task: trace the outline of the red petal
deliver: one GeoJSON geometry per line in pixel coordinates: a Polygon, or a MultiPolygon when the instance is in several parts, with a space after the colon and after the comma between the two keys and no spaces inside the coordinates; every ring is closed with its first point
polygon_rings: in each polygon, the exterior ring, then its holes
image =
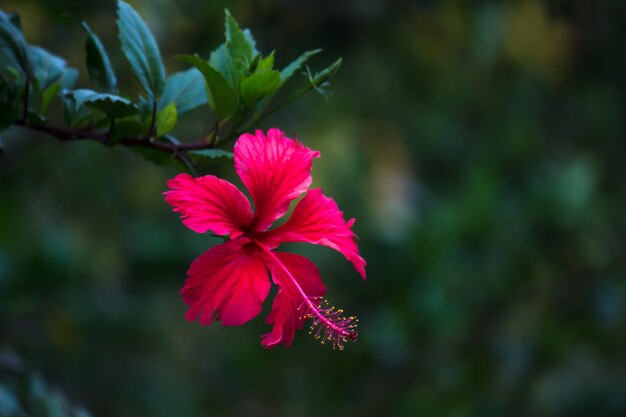
{"type": "MultiPolygon", "coordinates": [[[[265,264],[271,265],[271,269],[273,281],[278,285],[279,290],[273,302],[272,309],[266,320],[267,323],[274,325],[271,332],[261,336],[263,346],[271,348],[279,344],[289,347],[293,340],[297,329],[302,329],[303,323],[301,317],[302,311],[298,310],[304,302],[302,296],[291,280],[275,262],[269,261],[265,264]]],[[[312,297],[320,297],[324,295],[326,290],[316,266],[306,258],[295,254],[275,252],[276,256],[291,273],[307,296],[312,297]]]]}
{"type": "Polygon", "coordinates": [[[312,159],[319,156],[319,152],[311,150],[300,143],[284,136],[283,132],[278,129],[270,129],[266,137],[261,130],[256,130],[256,135],[244,134],[239,138],[234,148],[234,161],[236,170],[241,179],[250,192],[255,204],[255,211],[254,230],[259,231],[266,230],[273,222],[287,211],[290,201],[298,197],[307,190],[312,181],[310,173],[312,165],[312,159]]]}
{"type": "Polygon", "coordinates": [[[328,246],[340,252],[351,262],[362,277],[366,278],[365,267],[366,263],[359,253],[358,247],[355,241],[356,236],[351,229],[355,219],[345,221],[342,214],[334,200],[323,195],[321,189],[312,189],[307,194],[296,206],[290,218],[284,225],[268,232],[263,240],[270,247],[275,247],[284,242],[306,242],[328,246]]]}
{"type": "Polygon", "coordinates": [[[201,324],[210,325],[213,320],[221,320],[224,326],[235,326],[240,325],[250,320],[259,314],[270,287],[267,270],[262,260],[245,246],[250,241],[245,238],[239,238],[213,247],[198,257],[192,264],[187,273],[187,278],[181,292],[183,299],[189,306],[186,316],[187,320],[194,321],[199,315],[201,324]]]}
{"type": "Polygon", "coordinates": [[[250,222],[252,218],[252,214],[249,202],[242,192],[237,189],[233,184],[211,175],[195,178],[185,173],[177,175],[174,179],[169,180],[167,184],[171,189],[164,193],[166,202],[174,207],[174,211],[180,213],[183,223],[188,227],[198,233],[204,233],[210,230],[219,235],[225,235],[230,234],[232,239],[238,237],[250,222]]]}

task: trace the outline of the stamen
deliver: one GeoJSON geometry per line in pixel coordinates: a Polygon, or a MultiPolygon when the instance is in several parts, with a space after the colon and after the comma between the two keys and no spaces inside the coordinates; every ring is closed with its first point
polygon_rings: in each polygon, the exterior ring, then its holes
{"type": "Polygon", "coordinates": [[[252,239],[254,243],[264,251],[281,269],[288,277],[303,298],[303,303],[296,309],[300,314],[300,319],[304,320],[309,319],[313,320],[308,333],[312,335],[324,345],[327,341],[332,344],[333,349],[343,350],[346,342],[351,341],[356,341],[358,334],[356,330],[358,319],[354,316],[344,316],[342,309],[336,309],[321,297],[309,297],[304,291],[291,273],[276,256],[276,255],[255,239],[252,239]]]}
{"type": "Polygon", "coordinates": [[[313,319],[309,333],[313,335],[322,345],[329,341],[335,349],[343,350],[346,342],[351,341],[355,341],[358,335],[356,328],[358,320],[353,316],[346,317],[342,315],[344,310],[340,309],[336,310],[334,306],[329,306],[328,300],[324,300],[320,297],[308,297],[298,309],[307,312],[301,317],[304,319],[313,319]]]}

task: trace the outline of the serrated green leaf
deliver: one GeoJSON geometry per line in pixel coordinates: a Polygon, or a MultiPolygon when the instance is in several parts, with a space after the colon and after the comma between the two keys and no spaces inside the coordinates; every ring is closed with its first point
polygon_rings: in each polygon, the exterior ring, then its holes
{"type": "Polygon", "coordinates": [[[243,29],[243,33],[248,43],[251,47],[252,52],[252,56],[258,55],[260,53],[259,52],[256,48],[256,42],[250,30],[248,29],[243,29]]]}
{"type": "Polygon", "coordinates": [[[0,102],[8,106],[13,106],[22,108],[23,98],[25,91],[25,87],[26,79],[19,69],[12,67],[6,67],[0,70],[0,102]]]}
{"type": "Polygon", "coordinates": [[[61,87],[60,82],[57,82],[52,85],[42,92],[42,98],[41,110],[44,114],[49,107],[52,101],[57,95],[61,87]]]}
{"type": "Polygon", "coordinates": [[[207,99],[209,104],[220,120],[223,120],[233,115],[237,109],[237,96],[235,92],[223,76],[206,61],[195,55],[181,55],[176,57],[177,60],[188,63],[198,69],[204,77],[207,90],[207,99]]]}
{"type": "Polygon", "coordinates": [[[226,46],[229,52],[235,69],[239,79],[245,76],[256,53],[253,39],[249,31],[247,34],[240,28],[237,22],[231,14],[228,9],[225,9],[225,30],[226,46]]]}
{"type": "Polygon", "coordinates": [[[4,72],[0,70],[0,132],[22,117],[23,113],[23,99],[25,79],[21,71],[15,68],[6,68],[4,72]]]}
{"type": "Polygon", "coordinates": [[[78,72],[75,68],[67,68],[62,77],[60,82],[62,90],[72,89],[75,85],[78,78],[79,73],[78,72]]]}
{"type": "Polygon", "coordinates": [[[71,127],[83,127],[87,125],[91,119],[91,112],[87,108],[83,106],[79,106],[73,96],[66,93],[62,94],[63,112],[64,118],[67,124],[71,127]]]}
{"type": "Polygon", "coordinates": [[[174,73],[167,78],[164,91],[159,103],[159,108],[163,109],[171,103],[175,103],[177,111],[179,115],[207,103],[207,96],[205,90],[201,87],[204,83],[204,78],[200,71],[192,67],[191,69],[174,73]]]}
{"type": "Polygon", "coordinates": [[[72,110],[79,111],[81,107],[86,106],[100,111],[111,118],[120,118],[134,115],[139,113],[138,107],[129,100],[122,97],[106,93],[98,93],[92,90],[84,89],[79,89],[64,93],[65,96],[72,98],[76,105],[72,110]]]}
{"type": "MultiPolygon", "coordinates": [[[[43,114],[47,108],[49,102],[46,103],[42,94],[53,85],[61,80],[68,69],[65,60],[52,54],[44,49],[36,46],[27,46],[26,51],[31,67],[31,74],[29,80],[29,107],[35,112],[43,114]]],[[[5,67],[2,72],[12,72],[12,67],[5,67]]],[[[24,83],[18,82],[25,90],[25,82],[26,78],[24,78],[24,83]]],[[[49,95],[46,99],[52,99],[49,95]]],[[[21,91],[19,96],[23,97],[21,91]]],[[[20,74],[20,78],[24,77],[20,74]]]]}
{"type": "Polygon", "coordinates": [[[231,152],[220,149],[204,149],[206,150],[189,151],[188,154],[192,161],[197,164],[209,163],[221,160],[227,160],[229,161],[233,159],[233,153],[231,152]]]}
{"type": "Polygon", "coordinates": [[[50,87],[54,83],[61,79],[67,68],[66,61],[62,58],[52,54],[43,48],[35,46],[29,46],[28,49],[29,58],[33,68],[33,74],[38,83],[39,83],[38,88],[43,91],[50,87]]]}
{"type": "Polygon", "coordinates": [[[14,16],[8,15],[0,10],[0,56],[1,54],[3,67],[9,62],[13,67],[21,69],[22,73],[29,79],[32,75],[31,67],[27,49],[27,44],[19,27],[13,22],[14,16]]]}
{"type": "Polygon", "coordinates": [[[82,107],[86,99],[93,95],[99,94],[93,90],[85,89],[77,89],[70,91],[64,91],[64,96],[71,98],[75,102],[78,107],[82,107]]]}
{"type": "Polygon", "coordinates": [[[263,71],[259,71],[246,78],[241,85],[241,93],[244,103],[250,108],[254,107],[255,104],[263,98],[271,94],[279,88],[281,79],[279,71],[271,70],[265,70],[263,71]]]}
{"type": "Polygon", "coordinates": [[[272,51],[269,55],[259,61],[259,63],[257,67],[257,71],[264,70],[269,70],[273,69],[274,65],[274,55],[275,51],[272,51]]]}
{"type": "Polygon", "coordinates": [[[86,65],[90,79],[99,87],[104,89],[109,92],[115,92],[117,83],[116,77],[105,49],[97,35],[96,36],[85,21],[81,23],[87,34],[85,43],[86,59],[86,65]]]}
{"type": "Polygon", "coordinates": [[[313,56],[321,52],[321,49],[314,49],[316,50],[307,51],[305,52],[292,62],[286,67],[281,70],[281,84],[285,84],[293,75],[297,71],[301,68],[304,63],[313,56]]]}
{"type": "Polygon", "coordinates": [[[224,77],[229,83],[232,88],[235,88],[237,84],[237,75],[229,52],[226,46],[226,44],[222,44],[215,50],[211,54],[209,60],[209,64],[224,76],[224,77]]]}
{"type": "Polygon", "coordinates": [[[165,83],[165,70],[157,44],[151,32],[146,24],[130,5],[123,1],[118,1],[118,19],[119,37],[122,45],[122,49],[131,66],[132,69],[140,84],[147,93],[156,100],[161,96],[165,83]]]}
{"type": "Polygon", "coordinates": [[[83,102],[86,106],[97,109],[106,114],[111,118],[115,118],[131,116],[139,113],[138,107],[129,100],[122,97],[111,94],[97,93],[85,98],[83,102]]]}
{"type": "Polygon", "coordinates": [[[157,136],[159,137],[164,135],[168,133],[175,127],[177,120],[177,112],[175,103],[171,103],[159,112],[157,119],[157,136]]]}

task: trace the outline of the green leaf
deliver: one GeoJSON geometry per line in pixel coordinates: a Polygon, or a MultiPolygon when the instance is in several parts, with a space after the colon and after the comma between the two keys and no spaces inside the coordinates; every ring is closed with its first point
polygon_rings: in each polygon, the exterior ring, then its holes
{"type": "Polygon", "coordinates": [[[85,45],[86,55],[86,65],[90,79],[99,87],[104,89],[109,92],[116,92],[117,81],[108,56],[98,36],[93,33],[86,22],[81,23],[87,34],[85,45]]]}
{"type": "Polygon", "coordinates": [[[201,87],[204,83],[203,75],[196,68],[191,69],[174,73],[167,78],[164,91],[159,103],[159,108],[163,108],[171,103],[175,103],[177,111],[179,115],[207,103],[207,97],[204,89],[201,87]]]}
{"type": "Polygon", "coordinates": [[[164,135],[170,132],[175,126],[177,122],[177,111],[175,103],[171,103],[159,112],[157,119],[157,136],[159,137],[164,135]]]}
{"type": "Polygon", "coordinates": [[[33,68],[33,72],[34,78],[38,81],[39,85],[38,87],[43,91],[62,78],[67,68],[66,63],[64,59],[52,54],[45,49],[35,46],[28,46],[28,52],[33,68]]]}
{"type": "Polygon", "coordinates": [[[273,69],[274,63],[274,51],[272,51],[268,56],[260,60],[260,61],[257,67],[257,71],[264,70],[269,70],[273,69]]]}
{"type": "Polygon", "coordinates": [[[14,22],[14,17],[5,13],[0,10],[0,63],[4,67],[7,63],[11,65],[15,68],[21,69],[22,73],[29,79],[32,75],[30,62],[27,50],[27,45],[23,35],[19,27],[14,22]]]}
{"type": "MultiPolygon", "coordinates": [[[[244,36],[248,43],[251,47],[252,52],[252,56],[255,56],[259,54],[259,52],[256,48],[256,42],[250,30],[248,29],[243,29],[243,32],[244,36]]],[[[233,22],[234,20],[236,25],[236,22],[234,18],[233,17],[233,22]]]]}
{"type": "Polygon", "coordinates": [[[314,89],[328,100],[330,93],[324,88],[331,84],[329,82],[338,70],[342,62],[342,58],[340,58],[332,64],[327,67],[313,76],[307,67],[307,73],[309,81],[314,89]]]}
{"type": "Polygon", "coordinates": [[[220,120],[223,120],[233,115],[237,109],[237,96],[235,92],[223,76],[206,61],[195,55],[180,55],[175,58],[180,61],[188,63],[198,69],[204,77],[207,91],[207,99],[209,104],[220,120]]]}
{"type": "Polygon", "coordinates": [[[76,102],[74,96],[64,93],[62,96],[63,108],[63,112],[64,118],[67,124],[71,127],[83,127],[87,125],[91,119],[91,112],[87,108],[83,106],[79,106],[76,102]]]}
{"type": "Polygon", "coordinates": [[[60,82],[62,90],[72,89],[75,85],[78,78],[79,73],[78,72],[75,68],[67,68],[62,77],[60,82]]]}
{"type": "MultiPolygon", "coordinates": [[[[4,71],[0,70],[0,103],[3,103],[8,106],[23,108],[23,97],[25,90],[25,85],[26,79],[19,69],[12,67],[5,67],[4,71]]],[[[16,118],[10,122],[16,121],[16,118]]]]}
{"type": "Polygon", "coordinates": [[[122,45],[122,49],[131,66],[132,70],[143,88],[150,96],[156,100],[160,97],[165,85],[165,70],[156,41],[146,24],[130,5],[123,1],[118,1],[118,17],[119,37],[122,45]]]}
{"type": "Polygon", "coordinates": [[[42,99],[41,110],[44,114],[47,111],[52,101],[58,94],[61,87],[60,82],[57,82],[52,85],[42,92],[42,99]]]}
{"type": "Polygon", "coordinates": [[[231,152],[220,149],[207,149],[203,150],[189,151],[188,154],[192,161],[197,164],[209,163],[217,161],[229,161],[233,159],[233,153],[231,152]]]}
{"type": "Polygon", "coordinates": [[[311,82],[317,87],[322,86],[329,81],[335,75],[342,63],[342,58],[339,58],[338,60],[313,76],[311,82]]]}
{"type": "Polygon", "coordinates": [[[100,111],[111,118],[119,118],[134,115],[139,113],[138,107],[129,100],[122,97],[111,94],[103,93],[97,93],[91,90],[85,89],[80,89],[64,93],[65,95],[72,98],[76,105],[73,110],[78,111],[81,107],[86,106],[100,111]]]}
{"type": "Polygon", "coordinates": [[[245,104],[251,109],[261,99],[277,90],[279,88],[281,80],[280,73],[274,70],[266,70],[262,71],[259,71],[246,78],[241,85],[241,94],[245,104]]]}
{"type": "Polygon", "coordinates": [[[24,91],[24,87],[25,79],[18,69],[14,68],[10,68],[4,72],[0,71],[0,132],[22,117],[23,111],[22,99],[24,91]]]}
{"type": "Polygon", "coordinates": [[[316,50],[306,51],[281,71],[281,80],[282,78],[281,84],[283,84],[289,80],[293,75],[297,71],[301,68],[304,63],[313,56],[321,52],[321,49],[314,49],[316,50]]]}
{"type": "Polygon", "coordinates": [[[86,99],[93,95],[99,94],[94,91],[87,89],[77,89],[70,91],[65,91],[64,94],[65,96],[70,98],[76,103],[77,107],[82,107],[86,99]]]}
{"type": "Polygon", "coordinates": [[[237,84],[237,75],[229,52],[226,46],[226,44],[222,44],[215,50],[211,54],[209,60],[209,64],[223,75],[224,77],[229,83],[231,87],[235,88],[237,84]]]}
{"type": "Polygon", "coordinates": [[[99,110],[106,114],[112,118],[117,118],[131,116],[139,113],[138,107],[129,100],[122,97],[111,94],[97,93],[84,98],[84,104],[89,107],[99,110]]]}
{"type": "Polygon", "coordinates": [[[229,52],[237,74],[239,79],[244,77],[254,57],[257,53],[255,48],[254,41],[249,31],[245,32],[241,30],[237,22],[227,9],[225,9],[225,30],[226,46],[229,52]]]}
{"type": "Polygon", "coordinates": [[[248,69],[248,72],[246,73],[250,74],[256,72],[257,69],[260,61],[262,57],[260,53],[256,55],[255,55],[248,69]]]}

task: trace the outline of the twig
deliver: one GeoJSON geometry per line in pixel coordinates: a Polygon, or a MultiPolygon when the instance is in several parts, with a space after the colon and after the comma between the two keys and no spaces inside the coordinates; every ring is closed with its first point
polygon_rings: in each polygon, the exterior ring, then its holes
{"type": "Polygon", "coordinates": [[[193,176],[197,176],[195,169],[195,167],[193,163],[185,153],[176,153],[175,156],[179,161],[185,165],[193,176]]]}
{"type": "Polygon", "coordinates": [[[148,139],[153,140],[155,139],[156,132],[157,118],[157,101],[155,97],[153,101],[152,113],[152,117],[151,124],[148,136],[148,139]]]}
{"type": "Polygon", "coordinates": [[[27,121],[28,111],[29,100],[30,86],[30,79],[27,77],[25,85],[24,97],[23,108],[22,117],[22,121],[25,122],[27,121]]]}
{"type": "Polygon", "coordinates": [[[251,124],[252,125],[259,123],[264,120],[272,114],[294,101],[315,88],[316,87],[312,85],[310,85],[292,97],[281,103],[275,106],[271,109],[266,112],[253,120],[251,124]]]}
{"type": "Polygon", "coordinates": [[[111,146],[111,139],[115,126],[116,117],[111,117],[111,123],[108,131],[105,138],[104,142],[107,146],[111,146]]]}

